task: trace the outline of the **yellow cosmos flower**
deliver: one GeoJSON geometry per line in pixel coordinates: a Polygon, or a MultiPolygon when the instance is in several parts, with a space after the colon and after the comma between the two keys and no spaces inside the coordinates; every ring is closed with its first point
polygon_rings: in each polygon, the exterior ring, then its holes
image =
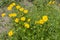
{"type": "Polygon", "coordinates": [[[44,22],[48,21],[48,16],[44,16],[41,18],[45,21],[44,22]]]}
{"type": "Polygon", "coordinates": [[[29,22],[30,22],[31,19],[26,20],[29,22]]]}
{"type": "Polygon", "coordinates": [[[26,28],[30,28],[30,25],[28,23],[24,23],[24,25],[26,28]]]}
{"type": "Polygon", "coordinates": [[[12,7],[7,7],[7,10],[12,10],[12,7]]]}
{"type": "Polygon", "coordinates": [[[12,37],[11,36],[13,35],[13,31],[12,30],[8,32],[8,36],[12,37]]]}
{"type": "Polygon", "coordinates": [[[18,23],[19,21],[18,17],[17,19],[16,17],[15,22],[18,23]]]}
{"type": "Polygon", "coordinates": [[[17,4],[16,9],[22,8],[18,5],[17,4]]]}
{"type": "Polygon", "coordinates": [[[24,8],[23,7],[18,10],[23,11],[24,11],[24,8]]]}
{"type": "Polygon", "coordinates": [[[28,10],[24,10],[24,13],[27,14],[28,12],[28,10]]]}
{"type": "Polygon", "coordinates": [[[13,3],[11,4],[7,7],[7,10],[12,10],[13,6],[17,5],[14,3],[13,3]]]}
{"type": "Polygon", "coordinates": [[[13,13],[9,14],[9,17],[16,17],[18,15],[16,13],[13,13]]]}
{"type": "Polygon", "coordinates": [[[21,21],[25,21],[27,19],[25,17],[21,17],[21,21]]]}
{"type": "Polygon", "coordinates": [[[7,14],[4,13],[2,13],[1,16],[3,17],[7,14]]]}
{"type": "Polygon", "coordinates": [[[41,19],[41,21],[40,19],[38,23],[40,24],[44,24],[44,20],[41,19]]]}

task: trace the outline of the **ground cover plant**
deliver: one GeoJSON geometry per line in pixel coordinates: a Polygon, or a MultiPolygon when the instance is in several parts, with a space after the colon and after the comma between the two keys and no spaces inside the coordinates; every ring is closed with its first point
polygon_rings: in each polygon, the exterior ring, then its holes
{"type": "MultiPolygon", "coordinates": [[[[7,29],[5,29],[6,31],[3,30],[3,32],[1,28],[0,32],[1,30],[2,32],[0,34],[0,40],[60,40],[60,9],[59,8],[60,4],[59,4],[54,0],[1,0],[0,3],[0,8],[4,10],[1,11],[3,11],[0,15],[1,17],[0,22],[4,22],[4,19],[3,21],[1,20],[5,18],[6,20],[5,16],[6,17],[9,17],[7,19],[9,19],[8,23],[4,24],[4,26],[5,28],[7,25],[7,29]]],[[[3,25],[3,24],[2,24],[0,23],[1,24],[0,27],[3,25]]]]}

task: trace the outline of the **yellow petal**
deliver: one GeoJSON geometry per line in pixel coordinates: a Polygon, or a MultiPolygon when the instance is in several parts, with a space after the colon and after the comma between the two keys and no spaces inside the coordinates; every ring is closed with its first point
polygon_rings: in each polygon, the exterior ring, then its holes
{"type": "Polygon", "coordinates": [[[7,10],[12,10],[12,7],[8,7],[7,10]]]}
{"type": "Polygon", "coordinates": [[[26,28],[30,28],[30,25],[28,23],[24,23],[24,25],[26,28]]]}
{"type": "Polygon", "coordinates": [[[25,21],[27,19],[25,17],[21,17],[21,21],[25,21]]]}
{"type": "Polygon", "coordinates": [[[27,14],[28,12],[28,10],[24,10],[24,13],[27,14]]]}
{"type": "Polygon", "coordinates": [[[15,22],[18,23],[19,21],[18,17],[17,19],[16,17],[15,22]]]}
{"type": "Polygon", "coordinates": [[[12,30],[8,32],[8,36],[12,37],[11,36],[13,35],[13,31],[12,30]]]}
{"type": "Polygon", "coordinates": [[[45,22],[48,21],[48,16],[43,16],[42,18],[45,22]]]}
{"type": "Polygon", "coordinates": [[[17,4],[16,9],[22,8],[18,5],[17,4]]]}
{"type": "Polygon", "coordinates": [[[23,7],[18,10],[23,11],[24,11],[24,8],[23,7]]]}

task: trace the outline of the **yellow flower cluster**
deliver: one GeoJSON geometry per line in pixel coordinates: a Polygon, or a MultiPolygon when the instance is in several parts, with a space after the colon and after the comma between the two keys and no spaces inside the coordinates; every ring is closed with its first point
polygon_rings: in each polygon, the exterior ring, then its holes
{"type": "Polygon", "coordinates": [[[16,13],[13,13],[9,14],[9,17],[16,17],[18,15],[16,13]]]}
{"type": "MultiPolygon", "coordinates": [[[[7,10],[13,10],[11,9],[15,6],[16,9],[24,13],[25,14],[29,13],[28,12],[28,11],[29,10],[25,9],[19,5],[14,4],[16,3],[11,3],[7,8],[7,10]]],[[[19,18],[15,18],[14,21],[17,23],[20,21],[18,20],[25,21],[26,19],[27,18],[23,16],[23,18],[22,16],[19,20],[19,18]]],[[[7,15],[10,17],[16,17],[18,15],[15,13],[11,13],[7,15]]],[[[27,22],[26,24],[25,22],[23,26],[27,28],[30,28],[30,26],[27,22]]],[[[10,37],[14,34],[12,30],[8,32],[8,36],[10,36],[10,37]]],[[[5,15],[5,14],[6,13],[2,14],[2,17],[6,16],[5,15]]],[[[30,19],[27,19],[27,20],[29,23],[30,19]]]]}
{"type": "MultiPolygon", "coordinates": [[[[23,26],[26,28],[30,28],[30,24],[28,22],[32,21],[31,20],[30,18],[28,19],[26,17],[22,16],[21,18],[16,18],[13,20],[17,23],[19,23],[19,20],[24,22],[23,26]],[[27,23],[26,20],[26,18],[27,19],[27,23]]],[[[28,12],[29,11],[25,9],[19,5],[17,5],[14,3],[12,3],[12,5],[11,3],[7,9],[9,10],[13,10],[11,9],[15,6],[17,10],[24,12],[24,14],[27,14],[28,12]]],[[[42,16],[42,19],[35,22],[37,24],[43,24],[48,21],[48,16],[44,15],[46,16],[42,16]]],[[[15,13],[11,13],[7,16],[12,17],[16,17],[18,15],[15,13]]],[[[12,30],[8,32],[8,36],[10,36],[10,37],[14,34],[12,30]]],[[[50,0],[49,4],[54,4],[55,2],[54,0],[53,2],[51,1],[50,0]]],[[[5,13],[3,13],[2,16],[3,18],[5,15],[5,13]]]]}
{"type": "Polygon", "coordinates": [[[2,13],[1,16],[3,17],[7,14],[4,13],[2,13]]]}
{"type": "Polygon", "coordinates": [[[16,9],[17,9],[24,12],[26,15],[28,12],[29,11],[25,9],[19,5],[14,4],[16,3],[11,3],[7,8],[7,10],[12,10],[12,9],[15,5],[16,9]]]}
{"type": "Polygon", "coordinates": [[[43,24],[48,21],[48,16],[43,16],[41,20],[35,22],[35,24],[38,23],[39,24],[43,24]]]}
{"type": "Polygon", "coordinates": [[[23,11],[26,15],[28,12],[28,10],[27,10],[22,7],[18,10],[23,11]]]}
{"type": "Polygon", "coordinates": [[[7,10],[12,10],[12,9],[16,4],[15,3],[11,3],[7,8],[7,10]]]}
{"type": "MultiPolygon", "coordinates": [[[[21,17],[20,19],[21,21],[25,21],[26,19],[26,17],[21,17]]],[[[15,22],[19,23],[17,22],[19,22],[19,18],[15,18],[15,22]]],[[[31,19],[27,19],[27,22],[30,22],[31,19]]]]}
{"type": "Polygon", "coordinates": [[[12,37],[11,36],[13,35],[13,31],[11,29],[8,33],[8,36],[12,37]]]}
{"type": "Polygon", "coordinates": [[[48,4],[50,5],[55,3],[55,1],[50,1],[48,4]]]}
{"type": "Polygon", "coordinates": [[[29,28],[30,28],[30,25],[28,23],[24,23],[24,27],[29,28]]]}
{"type": "MultiPolygon", "coordinates": [[[[17,9],[24,12],[26,15],[28,12],[29,11],[25,9],[19,5],[14,4],[16,3],[11,3],[7,8],[8,10],[12,10],[12,9],[15,5],[16,9],[17,9]]],[[[12,13],[8,15],[10,16],[8,17],[14,17],[18,15],[16,13],[12,13]]],[[[25,17],[22,17],[21,20],[24,21],[25,21],[25,17]]]]}
{"type": "Polygon", "coordinates": [[[28,10],[27,10],[22,7],[18,5],[17,4],[16,9],[17,9],[24,12],[26,15],[28,12],[28,10]]]}

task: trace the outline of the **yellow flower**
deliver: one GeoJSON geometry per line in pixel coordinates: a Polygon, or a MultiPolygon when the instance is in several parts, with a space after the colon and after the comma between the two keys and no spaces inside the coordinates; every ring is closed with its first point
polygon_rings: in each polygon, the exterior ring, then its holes
{"type": "Polygon", "coordinates": [[[38,23],[40,24],[44,24],[44,20],[41,19],[41,21],[40,19],[38,23]]]}
{"type": "Polygon", "coordinates": [[[21,21],[25,21],[27,19],[25,17],[21,17],[21,21]]]}
{"type": "Polygon", "coordinates": [[[7,10],[12,10],[13,6],[17,5],[14,3],[13,3],[11,4],[7,7],[7,10]]]}
{"type": "Polygon", "coordinates": [[[45,21],[44,22],[48,21],[48,16],[44,16],[41,18],[45,21]]]}
{"type": "Polygon", "coordinates": [[[27,14],[28,12],[28,10],[24,10],[24,13],[27,14]]]}
{"type": "Polygon", "coordinates": [[[9,17],[16,17],[18,15],[16,13],[13,13],[9,14],[9,17]]]}
{"type": "Polygon", "coordinates": [[[2,13],[1,16],[3,17],[7,14],[4,13],[2,13]]]}
{"type": "Polygon", "coordinates": [[[12,13],[13,18],[14,17],[18,15],[16,13],[12,13]]]}
{"type": "Polygon", "coordinates": [[[14,6],[17,4],[13,3],[11,4],[14,6]]]}
{"type": "Polygon", "coordinates": [[[12,37],[11,36],[13,35],[13,31],[12,30],[8,32],[8,36],[12,37]]]}
{"type": "Polygon", "coordinates": [[[18,5],[17,4],[16,9],[22,8],[18,5]]]}
{"type": "Polygon", "coordinates": [[[12,10],[13,6],[17,5],[14,3],[13,3],[11,4],[7,7],[7,10],[12,10]]]}
{"type": "Polygon", "coordinates": [[[36,21],[35,20],[35,24],[44,24],[44,20],[40,19],[42,20],[36,21]]]}
{"type": "Polygon", "coordinates": [[[26,28],[30,28],[30,25],[28,23],[24,23],[24,25],[26,28]]]}
{"type": "Polygon", "coordinates": [[[7,10],[12,10],[12,7],[7,7],[7,10]]]}
{"type": "Polygon", "coordinates": [[[30,22],[31,19],[26,20],[29,22],[30,22]]]}
{"type": "Polygon", "coordinates": [[[17,19],[16,17],[15,22],[18,23],[19,21],[18,17],[17,19]]]}
{"type": "Polygon", "coordinates": [[[24,8],[23,7],[18,10],[23,11],[24,11],[24,8]]]}

